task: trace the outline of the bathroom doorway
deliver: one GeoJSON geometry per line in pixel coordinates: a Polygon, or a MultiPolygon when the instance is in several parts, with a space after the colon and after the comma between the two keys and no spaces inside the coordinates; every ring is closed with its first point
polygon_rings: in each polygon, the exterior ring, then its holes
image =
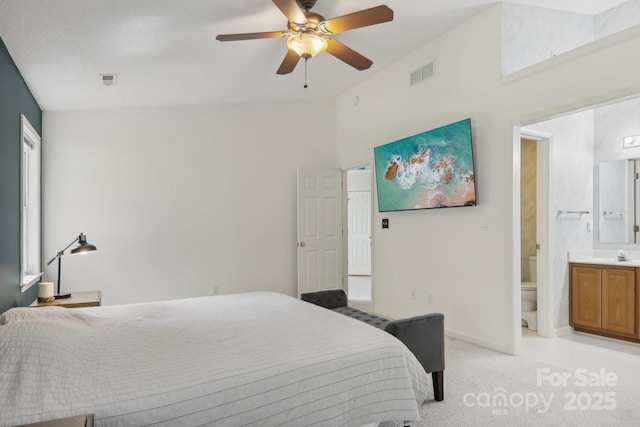
{"type": "Polygon", "coordinates": [[[521,284],[521,326],[537,333],[537,250],[538,246],[537,231],[537,141],[523,137],[521,141],[521,178],[520,183],[521,199],[520,206],[521,231],[520,260],[521,270],[520,274],[521,284]]]}
{"type": "Polygon", "coordinates": [[[547,337],[552,336],[552,317],[550,300],[549,257],[551,244],[549,234],[551,217],[550,192],[551,135],[527,129],[521,129],[520,150],[520,209],[521,213],[520,224],[520,279],[516,286],[520,297],[521,305],[519,326],[522,333],[535,334],[547,337]]]}

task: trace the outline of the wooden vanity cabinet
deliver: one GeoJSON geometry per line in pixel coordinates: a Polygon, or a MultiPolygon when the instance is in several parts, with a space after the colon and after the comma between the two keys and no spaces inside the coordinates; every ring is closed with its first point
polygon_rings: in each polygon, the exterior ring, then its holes
{"type": "Polygon", "coordinates": [[[602,273],[601,269],[596,267],[572,265],[571,270],[570,303],[570,324],[575,327],[580,327],[601,329],[602,325],[602,273]]]}
{"type": "Polygon", "coordinates": [[[606,268],[602,270],[602,329],[612,333],[618,333],[626,335],[636,336],[637,329],[636,312],[636,274],[635,269],[626,270],[606,268]]]}
{"type": "Polygon", "coordinates": [[[603,265],[577,264],[570,264],[570,323],[575,330],[629,340],[636,341],[640,338],[637,294],[637,283],[640,275],[635,267],[622,267],[603,265]]]}

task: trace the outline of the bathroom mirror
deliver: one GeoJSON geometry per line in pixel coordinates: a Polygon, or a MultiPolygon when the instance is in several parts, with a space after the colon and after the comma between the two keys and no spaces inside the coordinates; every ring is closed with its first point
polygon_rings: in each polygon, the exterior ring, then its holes
{"type": "Polygon", "coordinates": [[[637,182],[636,177],[640,170],[640,159],[628,159],[604,162],[598,165],[598,207],[597,213],[599,230],[599,243],[605,243],[632,244],[639,243],[637,220],[636,219],[640,213],[636,202],[640,195],[636,190],[637,182]]]}

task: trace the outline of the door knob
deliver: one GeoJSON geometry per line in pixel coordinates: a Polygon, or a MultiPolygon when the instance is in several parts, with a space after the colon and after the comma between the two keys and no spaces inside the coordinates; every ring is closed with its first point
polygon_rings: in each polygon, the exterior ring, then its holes
{"type": "Polygon", "coordinates": [[[305,242],[300,242],[299,246],[301,247],[305,247],[305,242]]]}

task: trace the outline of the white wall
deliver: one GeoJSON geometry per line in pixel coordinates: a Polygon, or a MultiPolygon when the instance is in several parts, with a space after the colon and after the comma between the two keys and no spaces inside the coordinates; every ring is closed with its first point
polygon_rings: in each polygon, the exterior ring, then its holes
{"type": "Polygon", "coordinates": [[[520,311],[516,288],[519,284],[519,204],[514,204],[520,190],[514,186],[519,173],[519,161],[514,152],[513,124],[528,124],[568,111],[640,91],[640,61],[627,53],[640,49],[640,31],[619,33],[618,38],[600,41],[549,60],[542,66],[512,74],[508,80],[500,81],[500,7],[496,5],[340,96],[337,103],[337,138],[339,162],[345,166],[370,162],[373,147],[468,117],[472,118],[479,206],[460,208],[375,214],[373,222],[374,275],[372,284],[376,311],[399,317],[437,310],[445,314],[445,326],[449,334],[504,351],[517,351],[520,311]],[[436,59],[436,76],[411,88],[408,83],[411,70],[436,59]],[[625,58],[630,62],[622,69],[608,66],[625,58]],[[379,220],[384,217],[390,218],[390,228],[382,231],[379,220]],[[416,301],[411,300],[411,289],[417,289],[416,301]],[[360,103],[355,107],[352,98],[359,95],[360,103]],[[485,217],[489,227],[480,227],[485,217]],[[429,293],[434,299],[429,305],[429,293]]]}
{"type": "Polygon", "coordinates": [[[595,130],[594,163],[596,165],[603,161],[637,158],[640,158],[640,147],[628,148],[623,148],[623,138],[629,136],[640,134],[640,99],[632,99],[600,107],[595,109],[595,130]]]}
{"type": "MultiPolygon", "coordinates": [[[[49,259],[81,232],[86,233],[89,241],[98,247],[98,252],[84,257],[66,255],[63,260],[62,288],[69,291],[101,289],[104,304],[113,304],[207,295],[218,285],[220,293],[267,290],[296,295],[296,170],[297,166],[336,167],[335,138],[335,100],[262,104],[235,104],[192,107],[70,112],[45,112],[44,117],[44,255],[49,259]]],[[[46,279],[56,280],[56,267],[46,268],[46,279]]]]}
{"type": "Polygon", "coordinates": [[[511,73],[587,44],[593,41],[635,26],[640,24],[640,0],[630,0],[625,3],[594,16],[574,13],[546,8],[506,2],[502,3],[502,43],[501,52],[502,58],[501,69],[504,76],[511,73]]]}
{"type": "Polygon", "coordinates": [[[633,26],[640,24],[640,0],[629,0],[621,5],[599,14],[594,17],[595,31],[595,38],[600,38],[633,26]]]}
{"type": "Polygon", "coordinates": [[[499,47],[500,43],[499,10],[495,8],[473,19],[338,98],[338,154],[341,165],[364,163],[372,156],[373,147],[466,118],[471,116],[476,172],[478,206],[416,211],[375,213],[373,220],[373,298],[376,311],[396,318],[434,311],[444,312],[447,330],[493,347],[504,348],[509,338],[508,325],[512,324],[510,310],[513,289],[504,286],[513,277],[512,248],[502,227],[511,224],[511,208],[508,197],[512,190],[510,171],[494,169],[498,164],[511,164],[512,148],[498,150],[493,141],[496,134],[508,137],[506,129],[493,119],[488,108],[499,84],[499,47]],[[410,88],[408,84],[411,70],[436,59],[436,76],[410,88]],[[389,218],[390,228],[382,230],[380,225],[382,218],[389,218]],[[489,228],[479,227],[484,216],[488,218],[489,228]],[[356,107],[351,101],[354,96],[359,96],[360,102],[356,107]],[[416,290],[416,300],[411,299],[412,290],[416,290]],[[434,303],[429,305],[429,295],[434,303]]]}
{"type": "Polygon", "coordinates": [[[511,3],[502,4],[502,73],[506,75],[513,72],[563,53],[594,40],[594,20],[592,16],[545,8],[511,3]]]}

